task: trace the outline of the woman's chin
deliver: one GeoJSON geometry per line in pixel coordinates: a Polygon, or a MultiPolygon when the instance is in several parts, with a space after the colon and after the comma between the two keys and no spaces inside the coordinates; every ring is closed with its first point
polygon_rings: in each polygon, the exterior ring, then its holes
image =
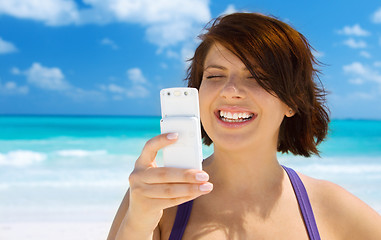
{"type": "Polygon", "coordinates": [[[243,150],[252,148],[255,144],[253,143],[253,139],[249,139],[242,136],[228,135],[224,136],[214,137],[213,143],[214,145],[215,150],[218,149],[225,149],[232,152],[239,151],[243,151],[243,150]]]}

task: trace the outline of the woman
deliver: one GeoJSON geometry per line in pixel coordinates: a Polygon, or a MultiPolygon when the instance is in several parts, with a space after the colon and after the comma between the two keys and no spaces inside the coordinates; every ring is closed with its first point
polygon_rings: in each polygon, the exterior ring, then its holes
{"type": "Polygon", "coordinates": [[[270,17],[253,13],[235,13],[217,19],[201,38],[202,42],[197,49],[188,72],[188,85],[199,89],[200,110],[204,143],[210,145],[213,141],[214,153],[203,162],[203,171],[190,169],[158,168],[155,163],[155,157],[158,150],[176,141],[177,133],[164,134],[154,137],[146,143],[130,177],[130,187],[115,217],[108,239],[306,239],[381,239],[381,216],[363,202],[333,183],[314,179],[281,166],[277,159],[277,151],[306,156],[318,154],[317,145],[326,137],[329,119],[325,106],[323,89],[313,81],[316,76],[315,61],[308,43],[302,35],[285,23],[270,17]]]}

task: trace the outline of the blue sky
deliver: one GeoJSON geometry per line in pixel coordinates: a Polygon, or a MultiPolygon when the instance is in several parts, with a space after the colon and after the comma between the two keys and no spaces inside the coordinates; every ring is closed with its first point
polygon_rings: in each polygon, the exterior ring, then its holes
{"type": "Polygon", "coordinates": [[[329,93],[328,99],[332,118],[381,119],[381,3],[377,1],[328,1],[276,1],[174,0],[137,1],[131,0],[46,0],[42,1],[26,0],[0,1],[0,114],[25,114],[156,115],[160,115],[159,90],[165,87],[184,86],[186,64],[185,59],[190,58],[198,42],[196,37],[208,21],[224,13],[238,11],[250,11],[270,14],[290,24],[306,36],[316,50],[315,55],[324,65],[320,67],[323,74],[320,77],[329,93]]]}

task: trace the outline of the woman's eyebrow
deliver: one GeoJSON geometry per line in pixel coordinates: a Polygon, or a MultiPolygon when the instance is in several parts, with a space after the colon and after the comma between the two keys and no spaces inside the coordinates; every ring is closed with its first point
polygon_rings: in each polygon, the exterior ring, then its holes
{"type": "MultiPolygon", "coordinates": [[[[219,65],[211,64],[204,68],[204,71],[211,68],[214,68],[222,70],[226,70],[227,68],[223,66],[219,65]]],[[[243,71],[247,71],[251,72],[250,71],[247,67],[243,67],[242,69],[243,71]]]]}
{"type": "Polygon", "coordinates": [[[204,71],[211,68],[214,68],[222,70],[226,70],[226,67],[220,65],[216,65],[212,64],[213,65],[208,65],[208,66],[204,68],[204,71]]]}

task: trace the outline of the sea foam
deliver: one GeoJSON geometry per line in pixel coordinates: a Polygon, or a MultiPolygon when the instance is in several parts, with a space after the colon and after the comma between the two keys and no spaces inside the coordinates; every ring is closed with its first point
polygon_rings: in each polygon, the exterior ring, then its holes
{"type": "Polygon", "coordinates": [[[59,156],[66,157],[83,157],[99,155],[103,155],[107,154],[107,152],[106,150],[102,150],[90,151],[79,149],[68,149],[70,150],[65,150],[57,151],[57,153],[59,156]]]}
{"type": "Polygon", "coordinates": [[[47,158],[46,154],[38,152],[36,152],[25,150],[14,150],[16,151],[12,151],[5,154],[0,153],[0,165],[22,167],[31,165],[37,163],[41,162],[47,159],[47,158]]]}

